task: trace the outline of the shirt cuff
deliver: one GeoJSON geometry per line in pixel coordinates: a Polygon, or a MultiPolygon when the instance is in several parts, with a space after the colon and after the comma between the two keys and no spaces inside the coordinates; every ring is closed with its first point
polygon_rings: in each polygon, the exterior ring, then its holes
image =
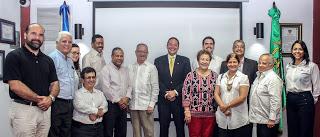
{"type": "Polygon", "coordinates": [[[154,108],[155,104],[155,102],[151,102],[150,101],[149,106],[154,108]]]}
{"type": "Polygon", "coordinates": [[[98,108],[92,108],[91,112],[89,113],[92,114],[97,114],[98,112],[98,108]]]}
{"type": "Polygon", "coordinates": [[[270,113],[269,120],[276,120],[276,114],[274,113],[270,113]]]}
{"type": "Polygon", "coordinates": [[[168,94],[167,92],[164,96],[164,98],[166,98],[168,94]]]}
{"type": "Polygon", "coordinates": [[[176,94],[176,96],[179,96],[178,92],[175,90],[174,91],[176,94]]]}

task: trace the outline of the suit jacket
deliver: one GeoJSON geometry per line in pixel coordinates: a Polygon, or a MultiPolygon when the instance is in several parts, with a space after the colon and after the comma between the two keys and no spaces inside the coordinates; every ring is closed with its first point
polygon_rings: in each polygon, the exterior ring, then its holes
{"type": "Polygon", "coordinates": [[[170,74],[169,66],[168,55],[164,55],[157,58],[156,58],[154,63],[158,71],[159,85],[159,94],[158,99],[159,97],[159,102],[162,101],[166,101],[165,97],[166,91],[171,90],[176,90],[179,94],[177,99],[181,100],[181,95],[182,91],[183,83],[187,74],[191,71],[190,60],[186,57],[178,55],[176,55],[172,77],[170,74]]]}
{"type": "MultiPolygon", "coordinates": [[[[247,58],[244,58],[243,68],[242,73],[246,74],[248,76],[250,84],[251,85],[255,79],[257,75],[256,74],[257,70],[258,72],[258,68],[257,64],[258,65],[257,61],[252,60],[247,58]]],[[[221,65],[220,72],[220,74],[224,73],[228,71],[227,64],[226,60],[225,62],[224,60],[221,65]]]]}

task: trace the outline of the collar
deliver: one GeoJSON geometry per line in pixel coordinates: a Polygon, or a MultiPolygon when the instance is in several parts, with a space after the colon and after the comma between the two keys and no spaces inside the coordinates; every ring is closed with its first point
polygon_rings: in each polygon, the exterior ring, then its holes
{"type": "Polygon", "coordinates": [[[264,77],[270,73],[273,72],[273,68],[272,68],[268,70],[263,72],[259,72],[259,71],[255,74],[257,74],[257,77],[263,78],[264,77]]]}
{"type": "Polygon", "coordinates": [[[138,66],[141,65],[147,65],[148,64],[147,61],[145,61],[141,64],[139,64],[136,62],[133,64],[138,66]]]}
{"type": "Polygon", "coordinates": [[[119,67],[121,68],[119,68],[113,64],[112,60],[109,64],[114,68],[117,70],[121,70],[119,69],[123,68],[123,64],[119,67]]]}
{"type": "Polygon", "coordinates": [[[69,57],[71,59],[68,55],[66,56],[61,52],[59,50],[55,49],[59,56],[66,60],[68,60],[69,57]]]}
{"type": "MultiPolygon", "coordinates": [[[[237,77],[239,76],[241,72],[238,70],[237,71],[234,76],[237,77]]],[[[224,77],[228,78],[229,77],[228,74],[229,70],[224,74],[223,78],[224,77]]]]}
{"type": "Polygon", "coordinates": [[[103,52],[99,53],[99,52],[92,48],[90,52],[94,55],[101,56],[103,56],[103,52]]]}
{"type": "Polygon", "coordinates": [[[174,58],[172,59],[175,59],[177,55],[178,54],[176,54],[172,56],[168,54],[167,54],[169,61],[171,56],[172,57],[174,58]]]}
{"type": "Polygon", "coordinates": [[[245,57],[243,57],[240,61],[241,66],[243,64],[244,64],[245,57]]]}
{"type": "Polygon", "coordinates": [[[296,67],[303,66],[307,65],[305,59],[300,63],[301,64],[295,65],[294,66],[293,62],[289,63],[290,66],[294,68],[296,67]]]}
{"type": "Polygon", "coordinates": [[[26,45],[22,46],[22,50],[26,53],[33,56],[40,56],[45,55],[41,52],[40,48],[38,54],[36,55],[32,52],[28,50],[25,46],[26,45]]]}
{"type": "Polygon", "coordinates": [[[94,87],[92,92],[88,91],[85,87],[82,87],[80,91],[84,92],[85,93],[96,93],[97,92],[94,87]]]}

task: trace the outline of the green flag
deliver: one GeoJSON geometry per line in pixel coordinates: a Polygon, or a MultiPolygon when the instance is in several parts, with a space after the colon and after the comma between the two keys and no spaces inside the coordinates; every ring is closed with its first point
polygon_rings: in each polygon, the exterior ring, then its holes
{"type": "MultiPolygon", "coordinates": [[[[272,19],[271,28],[270,47],[270,52],[275,60],[275,64],[273,69],[280,77],[280,78],[284,80],[284,73],[283,60],[281,52],[282,52],[281,47],[280,27],[279,21],[280,17],[281,14],[279,9],[276,7],[275,3],[273,3],[273,6],[270,10],[269,8],[268,14],[272,19]]],[[[285,108],[286,102],[285,86],[283,86],[282,93],[282,107],[285,108]]],[[[281,117],[280,121],[279,130],[282,131],[283,127],[283,113],[284,112],[280,111],[281,117]]]]}

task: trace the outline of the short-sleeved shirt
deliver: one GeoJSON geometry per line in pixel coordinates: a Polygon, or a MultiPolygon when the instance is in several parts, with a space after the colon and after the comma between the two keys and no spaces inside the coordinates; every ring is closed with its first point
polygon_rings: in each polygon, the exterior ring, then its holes
{"type": "MultiPolygon", "coordinates": [[[[220,88],[221,95],[220,96],[224,104],[229,104],[231,101],[240,96],[240,88],[241,86],[245,86],[249,87],[249,81],[248,76],[239,71],[237,71],[235,75],[231,78],[229,78],[228,74],[228,70],[227,72],[219,75],[217,82],[217,84],[220,88]],[[229,83],[231,87],[230,91],[228,91],[227,86],[228,80],[229,79],[233,82],[229,83]]],[[[217,109],[216,114],[217,123],[220,128],[225,129],[236,129],[248,124],[249,124],[248,111],[248,105],[246,101],[245,101],[240,104],[234,107],[230,108],[231,114],[230,116],[226,116],[220,109],[217,109]]]]}
{"type": "Polygon", "coordinates": [[[73,99],[75,90],[75,72],[73,63],[71,58],[67,56],[66,57],[63,53],[56,49],[56,50],[49,54],[53,61],[56,69],[59,82],[60,90],[59,95],[57,96],[58,98],[67,99],[73,99]]]}
{"type": "MultiPolygon", "coordinates": [[[[11,80],[19,80],[32,90],[32,91],[41,96],[48,96],[50,93],[49,88],[51,83],[58,80],[55,67],[52,59],[40,51],[37,55],[34,54],[24,47],[15,50],[9,53],[6,58],[4,65],[4,69],[3,82],[6,83],[11,80]]],[[[9,89],[9,94],[12,99],[23,99],[17,95],[9,89]]]]}

